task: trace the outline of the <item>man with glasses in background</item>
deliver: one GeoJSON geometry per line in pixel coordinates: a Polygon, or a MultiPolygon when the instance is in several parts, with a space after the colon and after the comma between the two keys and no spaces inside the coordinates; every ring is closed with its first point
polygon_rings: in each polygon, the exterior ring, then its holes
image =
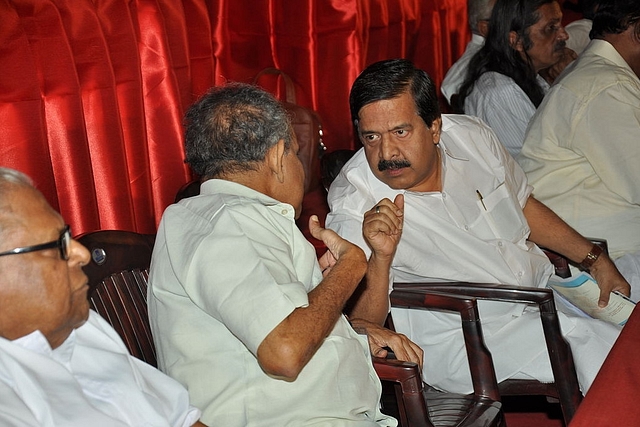
{"type": "Polygon", "coordinates": [[[146,426],[171,427],[205,426],[198,421],[201,411],[189,405],[188,392],[176,382],[154,368],[131,356],[113,328],[95,312],[89,310],[87,278],[81,268],[91,259],[88,250],[71,238],[69,227],[24,174],[7,168],[0,169],[0,426],[105,426],[146,426]]]}

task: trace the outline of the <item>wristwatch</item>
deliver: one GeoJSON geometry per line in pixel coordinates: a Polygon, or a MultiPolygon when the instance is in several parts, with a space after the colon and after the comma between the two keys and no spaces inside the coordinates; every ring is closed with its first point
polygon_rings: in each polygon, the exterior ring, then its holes
{"type": "Polygon", "coordinates": [[[589,270],[603,252],[603,250],[598,244],[594,244],[590,251],[583,260],[578,264],[585,270],[589,270]]]}

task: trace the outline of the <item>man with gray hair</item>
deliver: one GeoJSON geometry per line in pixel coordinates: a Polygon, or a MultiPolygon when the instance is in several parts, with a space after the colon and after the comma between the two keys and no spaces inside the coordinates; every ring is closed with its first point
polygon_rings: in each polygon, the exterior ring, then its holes
{"type": "Polygon", "coordinates": [[[465,78],[470,60],[483,46],[488,32],[488,27],[489,21],[495,0],[468,0],[467,6],[468,18],[468,22],[472,33],[472,37],[462,55],[450,68],[447,72],[441,86],[441,91],[451,106],[452,104],[451,97],[457,94],[465,78]]]}
{"type": "Polygon", "coordinates": [[[163,215],[152,256],[149,293],[149,314],[160,368],[187,386],[194,404],[203,410],[203,420],[213,425],[238,426],[330,425],[335,426],[394,426],[397,422],[379,412],[381,385],[373,369],[370,353],[384,357],[388,345],[400,359],[422,363],[422,351],[405,337],[375,325],[362,322],[368,329],[369,341],[356,333],[341,310],[365,273],[367,262],[362,250],[331,231],[323,229],[314,215],[310,220],[311,235],[323,241],[330,250],[317,261],[314,248],[295,225],[303,198],[304,170],[297,156],[298,144],[286,111],[276,99],[259,88],[241,83],[214,88],[190,108],[186,115],[186,161],[202,179],[201,194],[168,207],[163,215]]]}
{"type": "Polygon", "coordinates": [[[90,256],[86,248],[72,238],[70,229],[23,173],[6,168],[0,168],[0,425],[44,427],[73,426],[136,427],[142,426],[171,427],[204,426],[197,421],[201,411],[189,405],[188,392],[177,382],[129,354],[124,344],[113,328],[95,312],[89,309],[87,277],[80,268],[89,262],[90,256]]]}

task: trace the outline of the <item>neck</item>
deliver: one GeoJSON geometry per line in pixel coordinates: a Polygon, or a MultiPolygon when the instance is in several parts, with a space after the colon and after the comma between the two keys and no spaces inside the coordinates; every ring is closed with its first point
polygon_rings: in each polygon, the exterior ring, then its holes
{"type": "Polygon", "coordinates": [[[640,42],[635,35],[635,26],[631,26],[626,30],[619,34],[608,34],[603,37],[603,39],[611,44],[621,56],[637,76],[640,78],[640,42]]]}

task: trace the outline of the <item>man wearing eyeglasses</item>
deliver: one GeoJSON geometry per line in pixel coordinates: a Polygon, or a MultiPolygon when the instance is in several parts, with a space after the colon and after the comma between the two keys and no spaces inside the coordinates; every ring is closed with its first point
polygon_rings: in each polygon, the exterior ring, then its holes
{"type": "Polygon", "coordinates": [[[203,426],[198,420],[201,412],[189,404],[187,391],[176,382],[145,363],[129,355],[118,335],[97,313],[89,310],[87,277],[80,268],[88,262],[90,256],[86,248],[70,237],[70,230],[58,213],[54,211],[25,175],[10,169],[0,168],[0,426],[106,426],[203,426]]]}

